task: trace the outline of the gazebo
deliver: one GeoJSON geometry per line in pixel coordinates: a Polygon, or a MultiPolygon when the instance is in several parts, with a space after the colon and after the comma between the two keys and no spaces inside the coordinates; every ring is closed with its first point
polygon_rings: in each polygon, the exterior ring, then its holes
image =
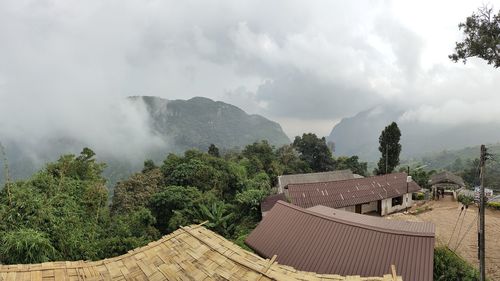
{"type": "Polygon", "coordinates": [[[459,189],[465,187],[464,180],[459,176],[447,171],[445,171],[432,175],[429,181],[432,191],[434,198],[439,198],[438,195],[441,194],[444,196],[445,192],[454,192],[459,189]]]}

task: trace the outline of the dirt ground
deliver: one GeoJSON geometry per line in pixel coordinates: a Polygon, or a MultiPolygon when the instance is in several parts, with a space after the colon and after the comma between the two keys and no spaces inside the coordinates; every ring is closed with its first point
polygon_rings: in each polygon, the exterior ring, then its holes
{"type": "MultiPolygon", "coordinates": [[[[450,197],[446,197],[438,201],[432,201],[426,204],[434,209],[415,215],[398,213],[388,216],[387,219],[392,219],[416,221],[429,221],[434,223],[436,227],[436,245],[447,245],[452,249],[456,249],[456,252],[476,267],[478,267],[477,234],[478,216],[478,209],[474,206],[470,206],[466,211],[464,211],[458,220],[461,209],[461,204],[455,201],[450,197]]],[[[500,280],[500,211],[487,209],[485,215],[486,237],[486,275],[492,280],[500,280]]]]}

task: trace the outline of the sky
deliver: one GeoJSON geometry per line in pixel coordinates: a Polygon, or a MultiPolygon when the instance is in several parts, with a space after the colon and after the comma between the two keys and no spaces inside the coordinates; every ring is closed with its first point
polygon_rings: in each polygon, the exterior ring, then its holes
{"type": "MultiPolygon", "coordinates": [[[[444,1],[283,1],[228,1],[88,0],[1,0],[0,9],[0,138],[29,144],[34,148],[55,133],[72,135],[89,142],[99,142],[101,149],[120,151],[135,146],[161,146],[164,141],[151,136],[143,109],[120,101],[126,96],[139,95],[159,96],[168,99],[188,99],[195,96],[202,96],[233,104],[252,114],[260,114],[280,123],[290,138],[308,131],[325,137],[341,119],[380,105],[402,108],[401,122],[414,120],[443,124],[500,122],[499,106],[500,71],[480,60],[472,59],[466,64],[451,62],[448,58],[461,35],[457,25],[485,2],[448,0],[444,1]]],[[[500,9],[500,1],[490,1],[495,9],[500,9]]]]}

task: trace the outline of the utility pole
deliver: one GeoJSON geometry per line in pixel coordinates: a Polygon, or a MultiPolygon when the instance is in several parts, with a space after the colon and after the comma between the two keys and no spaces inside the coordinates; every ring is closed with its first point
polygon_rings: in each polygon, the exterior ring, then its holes
{"type": "Polygon", "coordinates": [[[480,164],[480,201],[479,214],[480,222],[478,232],[479,259],[480,281],[485,281],[485,221],[485,211],[484,184],[485,164],[487,157],[487,150],[485,145],[481,145],[480,164]]]}
{"type": "Polygon", "coordinates": [[[405,213],[408,213],[408,203],[409,197],[408,199],[409,193],[408,195],[409,191],[409,183],[411,179],[410,172],[410,166],[408,165],[407,173],[406,188],[407,186],[406,199],[406,208],[405,213]]]}

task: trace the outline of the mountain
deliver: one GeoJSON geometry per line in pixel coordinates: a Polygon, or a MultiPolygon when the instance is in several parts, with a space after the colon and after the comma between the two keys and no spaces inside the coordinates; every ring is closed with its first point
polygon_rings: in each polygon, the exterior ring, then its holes
{"type": "MultiPolygon", "coordinates": [[[[241,149],[255,141],[268,140],[270,144],[278,146],[290,143],[289,139],[283,131],[280,125],[259,115],[248,114],[236,106],[202,97],[197,97],[187,100],[168,100],[157,97],[145,96],[127,97],[127,101],[137,108],[145,122],[142,126],[149,127],[150,134],[149,138],[159,138],[161,142],[151,145],[134,142],[126,142],[114,144],[116,148],[113,154],[109,151],[109,147],[94,138],[90,140],[84,140],[74,135],[52,134],[46,139],[35,143],[25,142],[21,140],[3,140],[9,165],[10,174],[13,179],[19,179],[29,176],[42,167],[45,163],[55,161],[61,154],[79,154],[83,147],[89,147],[97,153],[97,160],[108,164],[104,174],[109,180],[111,185],[115,182],[126,177],[142,168],[144,160],[152,159],[156,162],[163,161],[168,153],[182,153],[187,149],[195,148],[206,151],[210,144],[215,144],[222,151],[232,149],[241,149]]],[[[113,140],[131,135],[135,133],[126,121],[115,125],[131,129],[129,134],[122,136],[114,136],[113,140]]],[[[3,168],[0,172],[0,186],[3,182],[3,168]]],[[[102,139],[110,138],[110,135],[102,135],[102,139]]],[[[80,128],[84,132],[93,128],[80,128]]]]}
{"type": "MultiPolygon", "coordinates": [[[[426,165],[426,169],[430,170],[434,169],[438,170],[443,169],[454,171],[459,171],[463,169],[465,163],[469,160],[473,160],[479,158],[480,152],[480,145],[477,145],[455,150],[446,150],[438,152],[425,154],[421,159],[420,162],[426,165]]],[[[500,143],[496,143],[492,144],[485,144],[489,152],[493,157],[491,162],[496,162],[500,154],[500,143]]]]}
{"type": "Polygon", "coordinates": [[[130,97],[133,102],[144,102],[150,115],[153,129],[159,134],[173,139],[173,143],[177,151],[183,151],[190,148],[197,148],[205,151],[211,143],[223,149],[242,148],[248,144],[261,140],[268,140],[270,144],[278,146],[290,143],[289,139],[283,131],[280,125],[259,115],[249,115],[236,106],[202,97],[197,97],[187,100],[168,100],[157,97],[143,96],[139,97],[130,97]]]}
{"type": "Polygon", "coordinates": [[[417,121],[409,121],[401,118],[404,110],[388,106],[380,106],[359,113],[352,117],[342,119],[337,125],[335,125],[327,139],[335,144],[335,155],[357,155],[362,159],[366,161],[377,161],[380,156],[378,139],[382,130],[391,122],[396,121],[401,131],[402,158],[416,158],[432,152],[447,150],[460,149],[464,147],[478,145],[482,143],[494,143],[500,140],[500,125],[495,123],[481,124],[470,123],[453,125],[433,123],[428,123],[417,121]]]}

